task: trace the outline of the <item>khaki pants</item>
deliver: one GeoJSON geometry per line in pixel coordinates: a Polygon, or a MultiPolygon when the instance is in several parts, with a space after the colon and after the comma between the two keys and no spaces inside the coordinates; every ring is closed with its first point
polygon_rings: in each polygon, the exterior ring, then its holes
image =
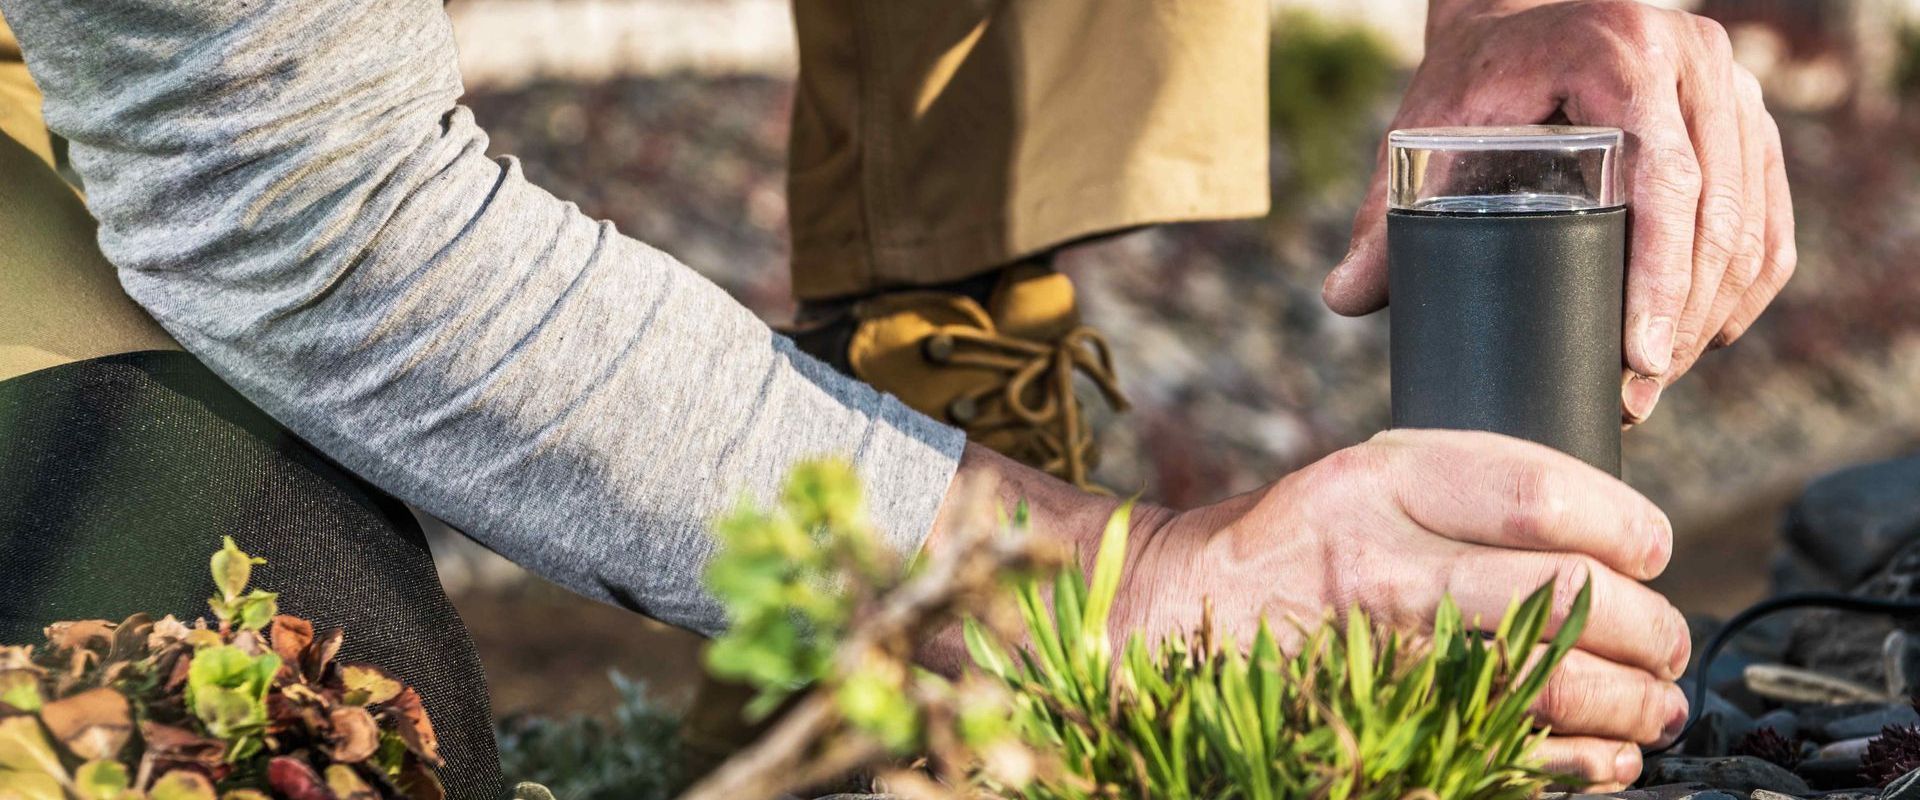
{"type": "Polygon", "coordinates": [[[801,299],[824,299],[960,280],[1087,236],[1153,223],[1262,215],[1268,208],[1266,62],[1269,26],[1266,0],[794,0],[801,61],[792,132],[789,191],[795,292],[801,299]]]}

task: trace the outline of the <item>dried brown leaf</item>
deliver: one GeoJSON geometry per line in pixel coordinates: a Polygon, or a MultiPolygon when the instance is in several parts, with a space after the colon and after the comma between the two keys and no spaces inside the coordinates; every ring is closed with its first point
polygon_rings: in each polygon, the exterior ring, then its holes
{"type": "Polygon", "coordinates": [[[359,763],[372,757],[379,747],[380,731],[374,718],[365,708],[354,706],[334,708],[328,716],[329,730],[325,737],[327,755],[336,762],[359,763]]]}
{"type": "Polygon", "coordinates": [[[302,671],[309,681],[318,682],[323,678],[325,669],[332,661],[341,646],[344,636],[344,630],[335,627],[319,635],[314,639],[301,655],[300,662],[302,671]]]}
{"type": "Polygon", "coordinates": [[[268,762],[268,782],[276,795],[291,800],[340,800],[327,787],[312,767],[302,759],[289,756],[276,756],[268,762]]]}
{"type": "Polygon", "coordinates": [[[437,748],[437,737],[419,696],[415,690],[408,686],[386,707],[396,722],[396,731],[409,750],[429,764],[437,767],[443,763],[437,748]]]}
{"type": "Polygon", "coordinates": [[[274,617],[268,630],[271,646],[286,665],[302,665],[302,655],[313,641],[315,637],[313,626],[309,621],[292,615],[282,614],[274,617]]]}
{"type": "Polygon", "coordinates": [[[114,760],[132,732],[131,710],[125,697],[113,689],[101,687],[45,704],[40,711],[41,720],[52,734],[70,751],[84,760],[114,760]]]}

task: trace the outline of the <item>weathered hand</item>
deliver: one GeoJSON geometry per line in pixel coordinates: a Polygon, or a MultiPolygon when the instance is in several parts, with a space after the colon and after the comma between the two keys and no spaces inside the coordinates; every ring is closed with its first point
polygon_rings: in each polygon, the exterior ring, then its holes
{"type": "MultiPolygon", "coordinates": [[[[1753,75],[1733,61],[1726,32],[1710,19],[1624,0],[1433,0],[1427,28],[1427,51],[1393,123],[1394,128],[1539,123],[1562,115],[1573,124],[1620,127],[1628,134],[1626,155],[1632,219],[1627,280],[1622,408],[1627,423],[1646,419],[1663,389],[1687,371],[1704,350],[1732,343],[1743,334],[1786,283],[1795,266],[1794,222],[1777,127],[1762,103],[1760,87],[1753,75]]],[[[1349,315],[1375,311],[1388,302],[1385,254],[1385,147],[1370,193],[1357,218],[1349,253],[1325,281],[1324,296],[1332,310],[1349,315]]]]}
{"type": "Polygon", "coordinates": [[[1630,783],[1640,772],[1639,744],[1664,743],[1684,724],[1688,704],[1673,681],[1690,657],[1685,619],[1663,597],[1637,582],[1662,572],[1671,554],[1671,526],[1659,508],[1615,478],[1550,448],[1490,433],[1400,429],[1337,453],[1265,489],[1181,514],[1151,508],[1138,518],[1130,567],[1115,612],[1115,630],[1161,634],[1191,630],[1200,618],[1203,599],[1211,598],[1216,624],[1244,642],[1259,619],[1317,621],[1326,610],[1362,609],[1381,624],[1415,632],[1429,629],[1440,599],[1450,593],[1467,618],[1496,623],[1510,602],[1550,581],[1555,587],[1554,629],[1584,582],[1593,581],[1592,609],[1587,628],[1537,704],[1536,713],[1555,733],[1544,747],[1550,766],[1606,785],[1630,783]]]}

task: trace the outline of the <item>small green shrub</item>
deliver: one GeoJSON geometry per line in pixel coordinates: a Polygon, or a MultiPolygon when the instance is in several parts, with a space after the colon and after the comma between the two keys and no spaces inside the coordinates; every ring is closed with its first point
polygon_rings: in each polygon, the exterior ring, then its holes
{"type": "Polygon", "coordinates": [[[1273,28],[1269,61],[1269,115],[1273,133],[1288,156],[1290,184],[1275,196],[1278,204],[1300,203],[1343,188],[1350,179],[1364,177],[1372,163],[1373,141],[1367,133],[1377,107],[1389,99],[1399,68],[1389,47],[1373,32],[1363,27],[1336,23],[1310,12],[1297,10],[1280,15],[1273,28]]]}
{"type": "Polygon", "coordinates": [[[609,719],[587,716],[556,718],[525,716],[504,720],[497,734],[503,773],[514,781],[530,781],[542,784],[563,800],[666,800],[684,788],[678,717],[655,707],[645,696],[645,686],[614,672],[609,676],[622,698],[609,719]]]}
{"type": "Polygon", "coordinates": [[[976,664],[1005,683],[1015,701],[1015,727],[1024,741],[1042,752],[1058,753],[1066,768],[1063,777],[1005,789],[1038,800],[1139,796],[1161,798],[1311,798],[1389,800],[1430,793],[1441,800],[1522,800],[1533,796],[1553,779],[1530,760],[1545,733],[1535,730],[1528,709],[1585,624],[1590,590],[1582,589],[1568,619],[1534,667],[1523,666],[1547,626],[1553,593],[1548,585],[1510,608],[1490,638],[1469,627],[1450,599],[1443,601],[1427,644],[1416,644],[1400,634],[1374,631],[1361,611],[1349,612],[1345,628],[1329,623],[1307,633],[1294,655],[1287,656],[1264,621],[1248,650],[1217,637],[1207,624],[1191,639],[1172,637],[1155,648],[1133,634],[1115,664],[1108,641],[1108,616],[1118,591],[1128,526],[1124,507],[1108,525],[1090,581],[1073,565],[1054,576],[1050,609],[1038,582],[1029,577],[1015,586],[1030,646],[1015,650],[992,640],[979,625],[969,625],[966,642],[976,664]]]}
{"type": "MultiPolygon", "coordinates": [[[[1114,797],[1381,800],[1430,795],[1437,800],[1518,800],[1534,795],[1554,778],[1537,767],[1533,752],[1546,733],[1536,729],[1527,710],[1585,625],[1590,593],[1584,588],[1542,657],[1526,665],[1550,620],[1550,586],[1514,604],[1489,636],[1446,600],[1424,642],[1373,630],[1360,612],[1306,632],[1290,657],[1264,623],[1246,650],[1209,629],[1151,646],[1135,634],[1114,658],[1107,624],[1121,581],[1128,526],[1126,506],[1108,522],[1090,579],[1068,565],[1046,580],[1023,569],[1006,575],[1024,630],[1002,637],[971,621],[964,632],[969,654],[982,673],[955,684],[901,663],[899,652],[841,653],[894,597],[917,589],[877,556],[851,469],[813,463],[796,470],[778,510],[735,514],[719,527],[724,547],[709,571],[709,583],[733,612],[734,627],[712,646],[708,662],[720,674],[746,680],[776,704],[812,682],[845,722],[839,733],[883,743],[895,755],[931,750],[946,785],[1038,800],[1114,797]]],[[[1002,539],[1026,542],[1026,514],[1021,510],[1000,524],[1002,539]]],[[[802,753],[785,760],[761,759],[769,765],[801,763],[802,753]]]]}

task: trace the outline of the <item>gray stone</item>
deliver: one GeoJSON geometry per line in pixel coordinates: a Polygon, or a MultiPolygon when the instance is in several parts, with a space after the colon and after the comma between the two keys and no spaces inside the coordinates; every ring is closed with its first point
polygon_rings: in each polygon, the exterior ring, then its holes
{"type": "Polygon", "coordinates": [[[1882,793],[1882,799],[1887,800],[1920,800],[1920,770],[1915,770],[1895,779],[1886,786],[1882,793]]]}
{"type": "Polygon", "coordinates": [[[1883,640],[1882,663],[1887,692],[1894,697],[1911,697],[1920,689],[1920,642],[1903,630],[1894,630],[1883,640]]]}
{"type": "Polygon", "coordinates": [[[1860,774],[1860,763],[1857,759],[1843,758],[1828,759],[1812,758],[1801,762],[1795,769],[1796,773],[1812,786],[1822,790],[1860,790],[1869,785],[1860,774]]]}
{"type": "Polygon", "coordinates": [[[1858,584],[1889,561],[1904,546],[1920,538],[1920,455],[1844,469],[1815,480],[1788,509],[1782,531],[1789,550],[1817,567],[1831,586],[1848,587],[1858,584]]]}
{"type": "Polygon", "coordinates": [[[1755,721],[1743,711],[1730,703],[1717,692],[1709,691],[1698,713],[1698,720],[1686,739],[1685,752],[1689,755],[1719,756],[1729,754],[1734,746],[1749,733],[1755,729],[1755,721]]]}
{"type": "Polygon", "coordinates": [[[1795,795],[1806,795],[1812,791],[1804,780],[1783,768],[1749,755],[1721,758],[1671,757],[1654,760],[1647,765],[1643,780],[1649,783],[1681,783],[1696,782],[1731,791],[1747,792],[1762,789],[1795,795]]]}
{"type": "Polygon", "coordinates": [[[1702,783],[1693,782],[1656,785],[1614,793],[1609,796],[1620,800],[1681,800],[1712,789],[1713,788],[1702,783]]]}
{"type": "Polygon", "coordinates": [[[511,800],[555,800],[554,796],[548,788],[540,784],[529,782],[523,782],[513,786],[511,800]]]}
{"type": "Polygon", "coordinates": [[[1762,789],[1764,790],[1756,790],[1751,793],[1750,800],[1800,800],[1797,796],[1762,789]]]}
{"type": "Polygon", "coordinates": [[[1818,727],[1815,731],[1819,737],[1828,741],[1838,741],[1878,735],[1882,729],[1890,725],[1912,725],[1920,723],[1920,716],[1910,706],[1893,706],[1875,711],[1834,720],[1818,727]]]}
{"type": "Polygon", "coordinates": [[[1692,793],[1684,796],[1679,800],[1746,800],[1738,794],[1718,789],[1711,789],[1692,793]]]}
{"type": "Polygon", "coordinates": [[[1920,799],[1920,770],[1915,770],[1892,780],[1882,789],[1877,792],[1876,797],[1888,800],[1915,800],[1920,799]]]}
{"type": "Polygon", "coordinates": [[[1754,726],[1755,730],[1769,728],[1785,739],[1792,740],[1800,733],[1800,724],[1799,717],[1791,710],[1782,708],[1770,711],[1755,719],[1754,726]]]}
{"type": "Polygon", "coordinates": [[[1855,764],[1860,762],[1872,737],[1865,737],[1851,738],[1833,742],[1819,748],[1814,757],[1818,759],[1848,760],[1855,764]]]}

